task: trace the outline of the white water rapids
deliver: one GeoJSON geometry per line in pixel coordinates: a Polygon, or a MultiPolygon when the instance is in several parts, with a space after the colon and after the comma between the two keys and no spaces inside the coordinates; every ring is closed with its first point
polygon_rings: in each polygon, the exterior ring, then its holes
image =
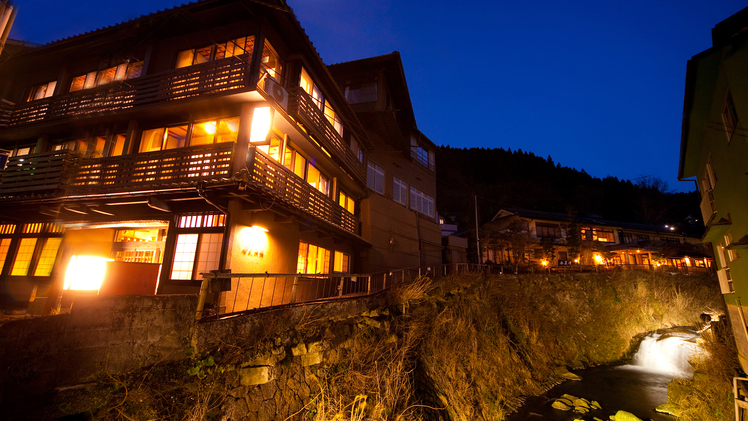
{"type": "Polygon", "coordinates": [[[689,359],[693,353],[701,348],[697,341],[699,335],[692,331],[676,330],[665,333],[653,333],[643,339],[638,350],[632,359],[630,364],[620,367],[624,369],[635,369],[653,373],[667,375],[677,378],[691,378],[694,370],[689,363],[689,359]]]}

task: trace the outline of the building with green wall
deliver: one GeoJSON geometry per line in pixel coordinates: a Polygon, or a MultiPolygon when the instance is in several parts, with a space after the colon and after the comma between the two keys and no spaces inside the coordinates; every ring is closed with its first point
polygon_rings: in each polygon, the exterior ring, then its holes
{"type": "Polygon", "coordinates": [[[701,194],[701,211],[706,230],[702,240],[712,244],[717,266],[721,291],[725,300],[735,336],[741,365],[744,371],[748,371],[748,330],[746,326],[746,312],[744,306],[748,304],[748,196],[748,132],[745,127],[748,120],[748,43],[748,7],[716,25],[712,30],[713,46],[689,59],[687,70],[679,170],[679,178],[695,180],[701,194]]]}

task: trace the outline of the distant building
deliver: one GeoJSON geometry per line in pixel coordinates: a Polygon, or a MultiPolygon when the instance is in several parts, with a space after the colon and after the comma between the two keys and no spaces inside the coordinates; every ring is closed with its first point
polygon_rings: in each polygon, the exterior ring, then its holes
{"type": "Polygon", "coordinates": [[[609,221],[597,218],[583,217],[572,218],[565,214],[508,208],[499,211],[490,222],[484,225],[481,230],[482,259],[484,263],[535,265],[545,267],[566,267],[576,265],[595,265],[653,269],[660,267],[676,267],[683,270],[706,271],[711,265],[711,257],[699,239],[679,234],[669,227],[660,227],[638,224],[609,221]]]}
{"type": "MultiPolygon", "coordinates": [[[[229,0],[220,2],[198,1],[40,46],[14,42],[12,55],[3,53],[0,76],[0,299],[6,304],[58,298],[61,290],[92,289],[102,294],[197,293],[205,272],[229,269],[235,273],[346,274],[439,264],[441,260],[439,229],[435,219],[434,145],[417,129],[399,53],[326,67],[284,0],[229,0]],[[96,285],[78,285],[86,278],[99,279],[96,285]],[[107,267],[106,276],[92,274],[92,269],[107,267]]],[[[275,284],[282,295],[291,290],[275,284]]]]}
{"type": "Polygon", "coordinates": [[[717,262],[719,282],[730,316],[743,370],[748,371],[748,339],[741,297],[748,297],[748,201],[748,168],[748,134],[745,123],[748,119],[748,80],[745,76],[748,70],[748,7],[716,25],[712,30],[712,47],[696,55],[688,62],[686,80],[679,172],[679,177],[696,179],[701,195],[701,209],[706,231],[702,241],[711,243],[717,262]]]}

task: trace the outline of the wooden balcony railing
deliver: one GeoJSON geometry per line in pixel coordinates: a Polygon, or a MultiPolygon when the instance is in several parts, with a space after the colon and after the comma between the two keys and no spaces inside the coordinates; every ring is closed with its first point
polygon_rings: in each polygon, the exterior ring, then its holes
{"type": "Polygon", "coordinates": [[[77,156],[66,150],[18,156],[9,158],[6,168],[0,172],[0,196],[15,196],[35,194],[51,194],[55,193],[69,182],[70,178],[74,175],[77,156]]]}
{"type": "Polygon", "coordinates": [[[162,188],[167,186],[188,184],[200,181],[218,181],[231,179],[231,163],[234,152],[234,143],[223,143],[214,145],[204,145],[138,154],[104,158],[89,158],[81,159],[75,176],[71,179],[67,194],[74,195],[162,188]]]}
{"type": "Polygon", "coordinates": [[[357,234],[357,222],[356,217],[344,209],[327,196],[283,166],[279,164],[263,153],[256,150],[249,173],[249,182],[256,187],[270,194],[286,203],[304,211],[313,216],[352,233],[357,234]]]}
{"type": "Polygon", "coordinates": [[[320,141],[325,149],[334,156],[338,163],[342,166],[361,182],[366,183],[366,170],[363,164],[348,146],[340,135],[328,121],[324,114],[309,95],[300,88],[296,88],[291,91],[289,102],[289,108],[288,112],[299,119],[306,125],[317,132],[316,138],[320,141]]]}
{"type": "Polygon", "coordinates": [[[11,115],[7,126],[14,126],[41,121],[50,121],[67,117],[120,111],[125,109],[193,97],[199,95],[213,94],[247,87],[249,65],[238,56],[227,59],[218,60],[120,82],[116,82],[99,87],[51,97],[22,104],[12,107],[0,105],[0,127],[3,127],[3,113],[11,115]]]}

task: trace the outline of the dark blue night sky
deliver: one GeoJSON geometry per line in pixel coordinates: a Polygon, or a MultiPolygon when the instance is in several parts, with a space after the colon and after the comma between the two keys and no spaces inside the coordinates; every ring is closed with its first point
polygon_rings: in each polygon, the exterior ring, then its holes
{"type": "MultiPolygon", "coordinates": [[[[325,62],[331,64],[399,51],[402,56],[419,128],[437,145],[522,149],[599,177],[614,176],[628,180],[650,175],[664,179],[673,191],[689,191],[695,184],[677,182],[677,172],[686,63],[689,58],[711,46],[711,27],[748,5],[738,0],[516,1],[489,1],[463,2],[388,0],[287,0],[325,62]]],[[[40,43],[46,43],[124,21],[184,3],[178,0],[132,0],[127,2],[16,0],[19,12],[10,38],[40,43]]]]}

